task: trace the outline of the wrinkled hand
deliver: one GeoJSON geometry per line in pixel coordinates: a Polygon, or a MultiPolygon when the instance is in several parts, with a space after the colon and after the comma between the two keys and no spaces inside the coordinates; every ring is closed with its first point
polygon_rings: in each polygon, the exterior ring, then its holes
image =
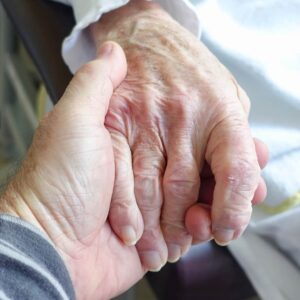
{"type": "Polygon", "coordinates": [[[150,270],[159,270],[167,260],[176,261],[190,246],[193,242],[200,242],[214,238],[219,244],[225,244],[239,237],[247,226],[251,215],[253,198],[258,203],[265,195],[265,186],[260,177],[260,170],[253,140],[249,128],[247,120],[250,105],[247,96],[232,76],[206,48],[206,47],[155,4],[150,2],[132,0],[129,5],[106,15],[92,27],[92,34],[98,46],[107,39],[117,41],[124,48],[128,62],[128,75],[114,94],[105,123],[111,134],[114,147],[116,163],[116,180],[110,214],[110,220],[114,230],[125,243],[132,244],[138,241],[137,246],[143,265],[150,270]],[[200,174],[204,172],[204,180],[213,176],[213,180],[203,181],[201,188],[205,190],[205,181],[211,191],[213,185],[213,199],[209,201],[210,207],[194,206],[197,201],[201,183],[200,174]],[[206,163],[208,171],[203,170],[206,163]]]}
{"type": "Polygon", "coordinates": [[[1,211],[14,214],[37,226],[47,234],[54,243],[63,258],[70,273],[76,293],[77,299],[110,299],[128,288],[143,276],[144,272],[136,248],[127,246],[122,243],[112,230],[107,220],[114,183],[114,163],[113,150],[110,136],[104,125],[104,120],[113,90],[124,79],[126,72],[126,62],[124,54],[119,46],[113,43],[109,43],[100,50],[100,58],[82,67],[75,76],[61,99],[54,109],[41,123],[35,135],[33,143],[19,173],[6,191],[1,200],[1,211]]]}

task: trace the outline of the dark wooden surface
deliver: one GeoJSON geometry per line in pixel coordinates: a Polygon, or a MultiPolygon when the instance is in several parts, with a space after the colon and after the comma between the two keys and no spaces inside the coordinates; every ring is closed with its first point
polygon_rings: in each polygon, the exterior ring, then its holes
{"type": "Polygon", "coordinates": [[[213,241],[208,243],[195,246],[176,264],[168,264],[158,273],[149,273],[147,277],[150,284],[154,289],[158,299],[165,300],[244,300],[256,295],[256,293],[243,271],[226,247],[217,246],[213,241]]]}

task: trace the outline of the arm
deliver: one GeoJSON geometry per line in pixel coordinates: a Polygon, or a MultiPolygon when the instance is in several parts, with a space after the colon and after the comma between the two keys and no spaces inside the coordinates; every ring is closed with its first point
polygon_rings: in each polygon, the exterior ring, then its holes
{"type": "MultiPolygon", "coordinates": [[[[81,65],[91,60],[95,57],[96,53],[95,43],[86,30],[90,25],[100,20],[105,13],[116,10],[127,4],[130,0],[53,0],[72,6],[76,22],[76,24],[71,33],[65,40],[62,47],[62,54],[65,61],[73,73],[75,73],[81,65]]],[[[198,16],[194,8],[188,0],[158,0],[157,2],[171,14],[171,16],[194,34],[199,36],[199,23],[198,16]]]]}
{"type": "Polygon", "coordinates": [[[0,214],[0,234],[1,238],[0,243],[0,298],[3,299],[62,299],[75,299],[73,287],[67,270],[61,258],[47,237],[40,230],[28,223],[18,218],[8,215],[0,214]]]}

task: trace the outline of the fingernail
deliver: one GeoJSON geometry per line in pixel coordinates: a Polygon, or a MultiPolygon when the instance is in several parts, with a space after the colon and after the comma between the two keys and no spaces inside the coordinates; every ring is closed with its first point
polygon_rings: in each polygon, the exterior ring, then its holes
{"type": "Polygon", "coordinates": [[[135,231],[133,227],[131,226],[125,226],[123,227],[122,227],[120,231],[121,231],[121,236],[124,243],[129,246],[135,245],[137,241],[137,236],[135,231]]]}
{"type": "Polygon", "coordinates": [[[212,238],[210,238],[208,239],[203,240],[199,239],[194,239],[193,241],[193,245],[196,245],[209,242],[214,239],[212,238]]]}
{"type": "Polygon", "coordinates": [[[141,253],[141,259],[144,266],[146,268],[150,271],[153,272],[159,272],[163,265],[159,253],[156,251],[146,251],[141,253]]]}
{"type": "Polygon", "coordinates": [[[225,246],[229,244],[233,239],[234,237],[235,231],[230,229],[219,229],[215,231],[214,231],[213,235],[216,243],[221,246],[225,246]]]}
{"type": "Polygon", "coordinates": [[[168,262],[173,263],[177,262],[180,259],[181,255],[181,247],[179,245],[173,244],[169,244],[167,245],[168,249],[168,262]]]}
{"type": "Polygon", "coordinates": [[[113,48],[113,44],[111,42],[107,42],[103,44],[100,48],[99,52],[99,56],[102,57],[109,56],[112,52],[113,48]]]}

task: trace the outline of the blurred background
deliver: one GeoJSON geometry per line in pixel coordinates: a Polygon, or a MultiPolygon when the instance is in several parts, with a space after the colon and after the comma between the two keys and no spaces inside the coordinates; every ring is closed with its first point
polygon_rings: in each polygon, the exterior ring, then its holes
{"type": "Polygon", "coordinates": [[[0,183],[2,190],[10,176],[14,174],[30,143],[35,129],[39,120],[52,106],[45,89],[37,72],[29,56],[15,33],[13,28],[6,16],[0,4],[0,183]]]}

